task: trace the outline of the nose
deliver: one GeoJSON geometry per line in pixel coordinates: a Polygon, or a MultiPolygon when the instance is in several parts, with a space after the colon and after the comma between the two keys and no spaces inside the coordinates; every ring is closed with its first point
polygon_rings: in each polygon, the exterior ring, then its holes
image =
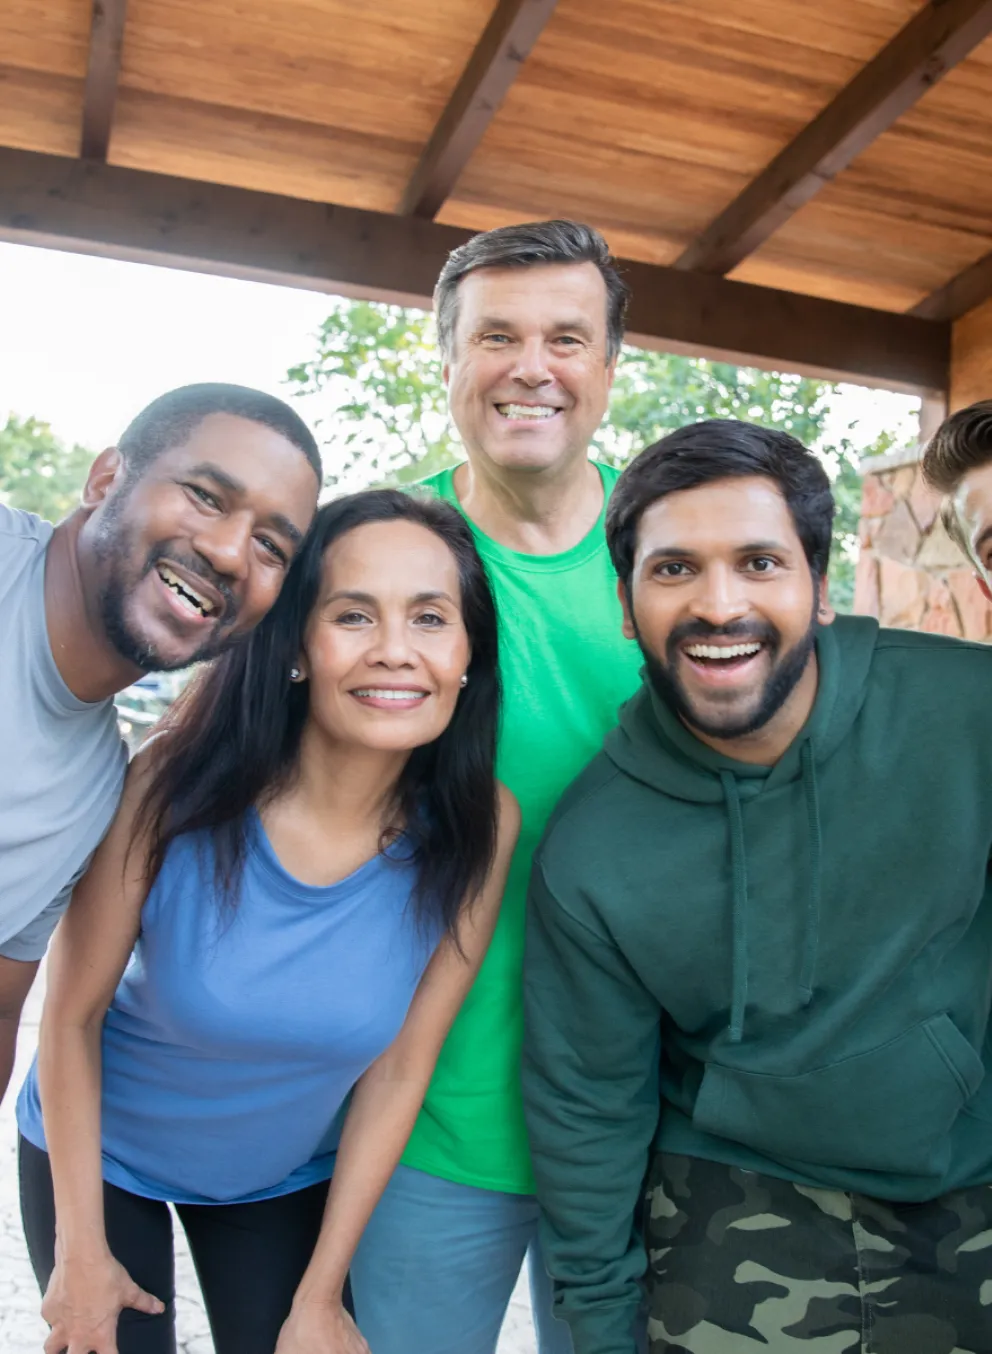
{"type": "Polygon", "coordinates": [[[252,532],[252,522],[249,513],[230,513],[210,520],[193,539],[192,543],[195,550],[207,560],[218,574],[241,581],[247,577],[249,566],[249,555],[252,532]]]}
{"type": "Polygon", "coordinates": [[[515,364],[511,373],[512,379],[532,389],[551,383],[554,378],[548,367],[547,355],[543,339],[536,335],[525,340],[519,347],[515,364]]]}
{"type": "Polygon", "coordinates": [[[393,617],[383,616],[375,629],[373,642],[366,654],[366,659],[370,665],[380,665],[392,670],[415,667],[417,661],[405,615],[393,617]]]}
{"type": "Polygon", "coordinates": [[[734,568],[715,564],[700,574],[689,608],[694,617],[714,627],[722,626],[741,619],[749,612],[750,604],[744,583],[734,568]]]}

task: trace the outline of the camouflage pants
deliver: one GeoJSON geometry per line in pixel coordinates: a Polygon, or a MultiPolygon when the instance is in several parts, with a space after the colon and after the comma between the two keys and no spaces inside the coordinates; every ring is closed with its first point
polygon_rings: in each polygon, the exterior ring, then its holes
{"type": "Polygon", "coordinates": [[[675,1155],[658,1154],[651,1166],[645,1212],[650,1354],[842,1354],[992,1354],[992,1185],[959,1191],[925,1204],[895,1205],[856,1194],[808,1188],[740,1169],[675,1155]]]}

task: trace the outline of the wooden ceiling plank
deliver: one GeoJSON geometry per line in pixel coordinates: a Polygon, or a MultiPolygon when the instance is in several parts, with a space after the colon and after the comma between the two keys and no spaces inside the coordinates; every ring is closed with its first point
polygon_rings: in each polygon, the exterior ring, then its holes
{"type": "MultiPolygon", "coordinates": [[[[295,286],[337,294],[429,307],[436,278],[450,251],[470,237],[469,231],[428,221],[299,200],[103,164],[0,148],[0,239],[295,286]]],[[[620,262],[634,293],[628,322],[631,343],[704,355],[730,355],[745,363],[918,392],[947,389],[951,325],[648,264],[620,262]]]]}
{"type": "Polygon", "coordinates": [[[675,262],[675,268],[725,275],[763,244],[777,229],[817,193],[992,32],[992,0],[931,0],[888,43],[683,252],[675,262]]]}
{"type": "Polygon", "coordinates": [[[992,297],[992,251],[965,269],[909,310],[909,314],[922,318],[941,321],[952,321],[960,318],[992,297]]]}
{"type": "Polygon", "coordinates": [[[499,0],[403,194],[398,213],[433,219],[450,193],[553,12],[558,0],[499,0]]]}
{"type": "Polygon", "coordinates": [[[127,4],[127,0],[93,0],[87,73],[85,84],[80,155],[87,160],[106,161],[108,152],[118,86],[127,4]]]}

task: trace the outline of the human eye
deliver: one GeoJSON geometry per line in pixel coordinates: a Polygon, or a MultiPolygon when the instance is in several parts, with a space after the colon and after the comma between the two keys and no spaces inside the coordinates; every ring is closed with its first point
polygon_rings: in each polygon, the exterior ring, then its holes
{"type": "Polygon", "coordinates": [[[438,628],[442,627],[447,623],[445,617],[436,611],[431,610],[420,613],[416,618],[415,624],[423,628],[438,628]]]}
{"type": "Polygon", "coordinates": [[[511,342],[510,336],[504,333],[496,332],[482,334],[481,338],[484,343],[490,344],[496,346],[502,346],[511,342]]]}
{"type": "Polygon", "coordinates": [[[337,623],[345,626],[356,627],[370,623],[370,617],[365,613],[356,609],[352,609],[339,614],[336,618],[337,623]]]}
{"type": "Polygon", "coordinates": [[[206,506],[216,510],[220,510],[221,506],[220,500],[212,493],[201,485],[194,482],[185,482],[183,486],[193,497],[206,506]]]}
{"type": "Polygon", "coordinates": [[[560,345],[571,347],[581,346],[582,340],[577,336],[569,334],[562,334],[555,341],[560,345]]]}
{"type": "Polygon", "coordinates": [[[760,555],[754,557],[747,561],[745,567],[749,572],[761,575],[765,575],[774,572],[778,565],[778,561],[773,557],[765,555],[760,555]]]}
{"type": "Polygon", "coordinates": [[[670,560],[657,563],[653,571],[655,576],[664,579],[678,579],[688,576],[690,572],[688,565],[682,561],[670,560]]]}
{"type": "Polygon", "coordinates": [[[284,550],[268,537],[261,536],[256,538],[262,548],[274,561],[283,565],[288,564],[288,558],[284,550]]]}

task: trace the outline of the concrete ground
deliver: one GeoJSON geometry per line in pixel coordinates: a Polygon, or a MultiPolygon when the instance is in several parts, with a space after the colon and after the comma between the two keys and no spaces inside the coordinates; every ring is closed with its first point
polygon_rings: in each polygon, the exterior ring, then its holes
{"type": "MultiPolygon", "coordinates": [[[[13,1107],[16,1094],[34,1053],[42,996],[40,981],[28,999],[19,1041],[17,1064],[9,1093],[0,1109],[0,1350],[5,1354],[41,1354],[46,1328],[39,1315],[40,1298],[27,1257],[21,1228],[17,1197],[16,1142],[13,1107]]],[[[180,1354],[213,1354],[213,1348],[193,1269],[178,1228],[180,1247],[177,1260],[177,1309],[180,1354]]],[[[525,1282],[523,1278],[512,1297],[497,1354],[537,1354],[525,1282]]]]}

